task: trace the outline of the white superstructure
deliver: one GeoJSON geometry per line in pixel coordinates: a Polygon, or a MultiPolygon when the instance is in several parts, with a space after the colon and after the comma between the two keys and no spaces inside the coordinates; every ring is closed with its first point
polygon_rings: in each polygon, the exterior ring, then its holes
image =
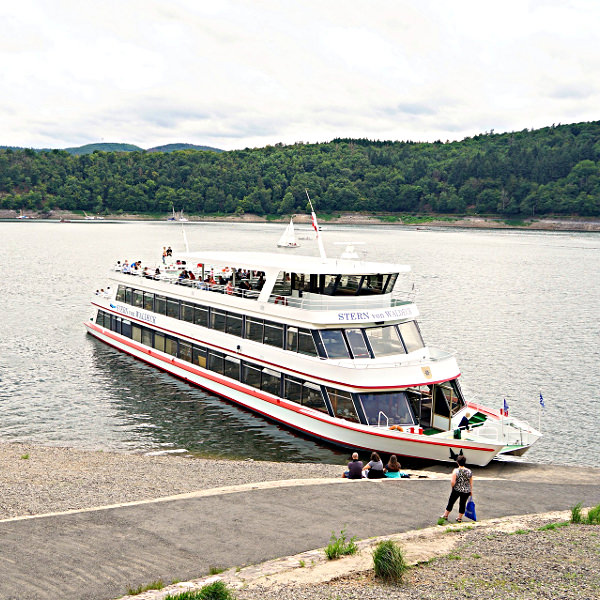
{"type": "Polygon", "coordinates": [[[484,465],[501,452],[521,454],[541,436],[536,430],[497,411],[465,402],[458,381],[460,372],[453,354],[424,344],[417,321],[418,309],[408,296],[398,292],[400,275],[411,270],[407,266],[354,260],[241,252],[207,252],[182,255],[176,263],[152,268],[121,266],[110,274],[112,295],[93,297],[94,316],[87,324],[88,332],[116,348],[300,432],[340,446],[450,462],[462,451],[470,464],[484,465]],[[459,422],[469,412],[471,428],[459,430],[459,422]]]}

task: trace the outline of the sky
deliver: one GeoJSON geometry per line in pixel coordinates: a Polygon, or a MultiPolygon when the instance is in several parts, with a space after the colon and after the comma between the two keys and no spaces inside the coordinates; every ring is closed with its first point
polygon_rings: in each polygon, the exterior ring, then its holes
{"type": "Polygon", "coordinates": [[[0,145],[41,148],[61,148],[99,142],[132,143],[144,148],[170,143],[193,143],[227,150],[299,142],[325,142],[337,137],[422,141],[457,140],[488,131],[503,132],[600,119],[600,3],[595,0],[557,1],[491,0],[1,0],[0,5],[0,145]]]}

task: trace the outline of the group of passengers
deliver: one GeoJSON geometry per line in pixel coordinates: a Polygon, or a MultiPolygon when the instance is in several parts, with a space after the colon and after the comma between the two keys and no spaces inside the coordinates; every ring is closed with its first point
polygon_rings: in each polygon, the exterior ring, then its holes
{"type": "Polygon", "coordinates": [[[350,479],[359,479],[366,478],[371,479],[394,478],[405,478],[410,476],[401,471],[401,466],[396,455],[391,455],[385,467],[377,451],[371,454],[371,459],[365,466],[359,458],[358,452],[352,453],[352,460],[348,464],[347,470],[343,473],[342,477],[350,479]]]}

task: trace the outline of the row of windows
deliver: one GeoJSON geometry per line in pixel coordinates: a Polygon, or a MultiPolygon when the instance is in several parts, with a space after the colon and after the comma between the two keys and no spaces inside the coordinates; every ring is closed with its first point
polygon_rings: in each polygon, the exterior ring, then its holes
{"type": "Polygon", "coordinates": [[[370,425],[387,424],[420,424],[426,427],[433,425],[433,414],[449,418],[465,405],[457,380],[396,391],[352,394],[345,391],[312,383],[203,346],[185,341],[136,324],[127,319],[99,310],[96,319],[97,324],[130,338],[146,346],[259,389],[274,395],[346,420],[365,423],[370,425]]]}
{"type": "Polygon", "coordinates": [[[289,399],[301,405],[353,421],[359,421],[358,416],[349,393],[320,386],[238,358],[200,345],[187,342],[158,332],[146,327],[137,325],[126,319],[112,315],[99,309],[96,320],[97,324],[130,338],[142,344],[186,361],[198,366],[242,382],[253,387],[277,396],[289,399]],[[330,411],[326,397],[330,398],[330,411]],[[327,396],[323,395],[323,390],[327,391],[327,396]]]}
{"type": "Polygon", "coordinates": [[[391,293],[395,285],[398,275],[397,273],[385,274],[357,275],[327,274],[310,274],[281,271],[278,275],[273,291],[274,294],[283,295],[293,295],[292,291],[297,291],[301,296],[303,292],[330,296],[369,295],[391,293]]]}
{"type": "Polygon", "coordinates": [[[150,311],[173,318],[178,319],[254,341],[305,354],[317,356],[317,351],[311,330],[290,326],[285,326],[275,322],[253,317],[246,317],[240,314],[171,298],[150,292],[135,289],[120,285],[117,291],[116,300],[150,311]]]}
{"type": "Polygon", "coordinates": [[[424,343],[416,321],[410,321],[397,325],[391,325],[362,328],[330,329],[315,331],[282,324],[254,317],[247,317],[241,314],[191,303],[120,285],[115,299],[140,308],[261,343],[304,354],[335,359],[366,358],[377,358],[409,353],[424,347],[424,343]]]}

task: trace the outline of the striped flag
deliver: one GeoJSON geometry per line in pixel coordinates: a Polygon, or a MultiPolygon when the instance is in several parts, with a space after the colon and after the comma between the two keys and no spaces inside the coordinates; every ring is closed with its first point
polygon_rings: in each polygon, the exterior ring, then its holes
{"type": "Polygon", "coordinates": [[[503,405],[504,415],[507,416],[508,416],[509,405],[508,404],[506,399],[504,399],[503,405]]]}
{"type": "Polygon", "coordinates": [[[545,408],[545,405],[543,397],[541,393],[540,392],[539,399],[540,407],[545,408]]]}

